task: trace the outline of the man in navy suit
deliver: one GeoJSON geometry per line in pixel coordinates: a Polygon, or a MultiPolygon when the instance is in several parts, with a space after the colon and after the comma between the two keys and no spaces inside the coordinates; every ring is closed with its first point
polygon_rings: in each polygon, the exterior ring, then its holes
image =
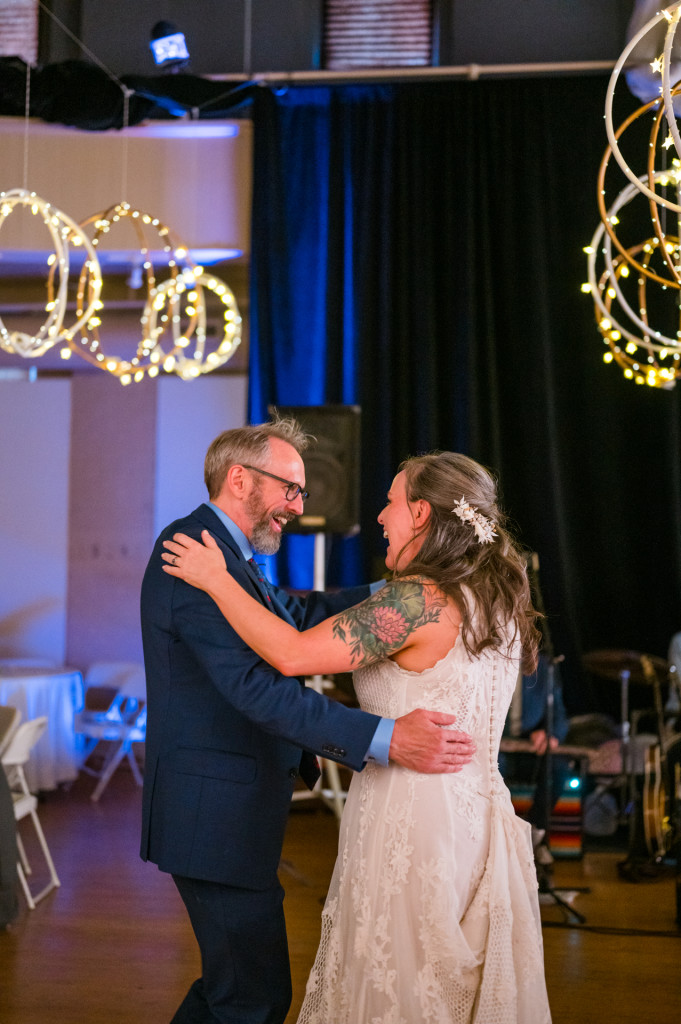
{"type": "Polygon", "coordinates": [[[159,537],[145,574],[142,590],[142,621],[148,709],[141,856],[172,876],[187,909],[201,951],[202,976],[194,982],[171,1022],[176,1024],[283,1024],[292,996],[281,888],[277,873],[292,791],[298,774],[311,787],[318,777],[317,754],[361,771],[368,758],[387,764],[389,759],[419,772],[453,772],[470,759],[474,748],[466,735],[440,726],[453,723],[453,716],[417,710],[393,722],[331,701],[297,679],[283,677],[243,643],[205,593],[162,571],[162,541],[181,531],[197,539],[208,528],[223,551],[229,571],[246,591],[301,630],[370,596],[369,586],[299,599],[267,583],[252,558],[253,551],[271,555],[278,549],[284,525],[303,510],[305,475],[301,454],[308,440],[293,420],[280,421],[223,432],[210,446],[205,461],[205,478],[210,501],[171,525],[159,537]]]}

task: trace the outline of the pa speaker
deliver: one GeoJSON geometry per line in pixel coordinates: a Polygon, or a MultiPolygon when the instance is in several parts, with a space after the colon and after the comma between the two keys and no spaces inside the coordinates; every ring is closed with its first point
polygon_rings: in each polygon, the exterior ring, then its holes
{"type": "Polygon", "coordinates": [[[359,531],[360,447],[361,413],[359,406],[326,405],[316,406],[270,407],[269,412],[284,417],[291,417],[298,421],[304,431],[316,439],[303,454],[306,474],[306,488],[310,495],[305,504],[304,513],[287,527],[287,532],[303,534],[318,533],[336,533],[351,536],[359,531]]]}

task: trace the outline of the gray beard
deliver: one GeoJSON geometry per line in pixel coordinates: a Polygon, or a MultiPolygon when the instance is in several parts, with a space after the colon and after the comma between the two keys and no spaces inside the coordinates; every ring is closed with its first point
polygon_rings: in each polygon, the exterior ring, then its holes
{"type": "Polygon", "coordinates": [[[255,523],[252,529],[250,538],[251,546],[256,553],[267,555],[274,555],[280,548],[282,535],[273,531],[269,524],[269,518],[266,520],[261,520],[255,523]]]}
{"type": "Polygon", "coordinates": [[[246,511],[252,519],[253,523],[250,533],[249,540],[254,551],[259,554],[268,555],[275,554],[279,550],[281,543],[281,534],[274,531],[270,525],[270,518],[265,509],[262,500],[260,487],[257,487],[251,495],[246,504],[246,511]]]}

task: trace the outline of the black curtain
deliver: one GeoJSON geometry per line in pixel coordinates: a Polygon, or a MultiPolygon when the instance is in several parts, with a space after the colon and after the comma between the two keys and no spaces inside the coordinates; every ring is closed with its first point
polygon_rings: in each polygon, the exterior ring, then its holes
{"type": "MultiPolygon", "coordinates": [[[[540,581],[555,649],[563,655],[567,710],[603,709],[604,697],[580,671],[581,653],[604,646],[666,655],[670,635],[681,627],[681,506],[679,460],[679,388],[662,392],[628,382],[614,365],[606,366],[590,299],[579,291],[587,273],[584,250],[598,223],[596,195],[598,165],[607,144],[603,116],[607,77],[581,77],[258,89],[254,101],[255,157],[251,315],[251,418],[266,419],[268,403],[283,405],[358,402],[363,412],[362,490],[363,526],[359,559],[346,558],[339,544],[331,575],[346,583],[340,564],[348,562],[365,577],[374,574],[384,546],[375,519],[398,463],[406,455],[440,448],[461,450],[494,469],[521,542],[540,557],[540,581]]],[[[622,117],[638,105],[624,92],[622,117]]]]}

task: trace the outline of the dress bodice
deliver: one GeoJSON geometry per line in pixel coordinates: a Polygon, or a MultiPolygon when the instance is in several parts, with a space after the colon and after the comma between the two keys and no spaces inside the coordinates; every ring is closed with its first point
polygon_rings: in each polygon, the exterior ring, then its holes
{"type": "Polygon", "coordinates": [[[456,718],[455,728],[468,733],[476,743],[476,754],[465,774],[496,772],[497,757],[504,724],[518,677],[520,656],[519,643],[511,640],[503,653],[488,649],[475,658],[468,655],[460,634],[454,646],[430,668],[417,672],[405,669],[389,659],[356,670],[354,674],[355,690],[362,709],[387,718],[397,718],[417,708],[454,714],[456,718]]]}

